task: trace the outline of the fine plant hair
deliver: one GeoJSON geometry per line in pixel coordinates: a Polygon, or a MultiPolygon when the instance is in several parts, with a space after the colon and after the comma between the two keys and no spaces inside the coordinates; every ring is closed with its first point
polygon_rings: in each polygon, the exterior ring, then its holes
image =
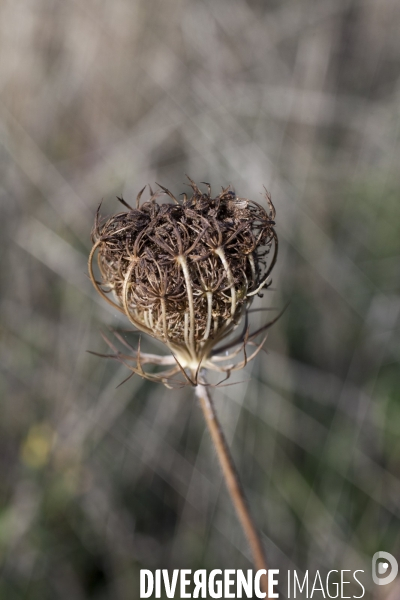
{"type": "MultiPolygon", "coordinates": [[[[136,329],[164,343],[169,351],[169,355],[143,353],[139,345],[135,349],[118,332],[114,332],[116,339],[126,349],[122,353],[112,340],[104,338],[113,353],[96,355],[114,358],[127,366],[131,372],[125,381],[136,374],[150,381],[162,383],[169,388],[190,385],[194,386],[216,451],[227,487],[250,546],[256,569],[267,569],[261,540],[250,514],[246,499],[212,401],[206,376],[208,370],[222,374],[220,385],[257,355],[265,343],[268,329],[281,315],[254,331],[249,330],[249,312],[253,299],[271,284],[270,275],[277,259],[278,239],[275,229],[275,210],[269,193],[265,190],[267,209],[252,200],[238,197],[230,185],[213,198],[210,185],[205,183],[207,191],[202,190],[188,177],[192,193],[179,200],[166,188],[158,184],[159,189],[155,193],[149,186],[150,198],[141,204],[144,188],[138,194],[134,208],[122,198],[117,198],[127,210],[103,219],[98,208],[92,235],[93,246],[89,258],[89,274],[96,291],[111,305],[125,315],[136,329]],[[95,253],[102,281],[96,279],[93,268],[95,253]],[[161,196],[168,197],[168,202],[159,202],[161,196]],[[146,370],[146,365],[152,365],[152,371],[146,370]],[[238,334],[230,335],[240,326],[238,334]]],[[[268,596],[266,575],[261,578],[262,589],[268,596]]]]}

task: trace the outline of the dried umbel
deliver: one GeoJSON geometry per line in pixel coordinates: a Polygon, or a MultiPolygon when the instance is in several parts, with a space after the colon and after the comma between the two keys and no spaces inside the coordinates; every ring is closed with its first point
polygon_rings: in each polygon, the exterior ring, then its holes
{"type": "MultiPolygon", "coordinates": [[[[228,378],[232,371],[242,368],[262,348],[263,340],[258,346],[252,341],[272,323],[250,334],[247,324],[248,310],[253,298],[269,285],[269,276],[277,258],[278,241],[274,226],[275,211],[267,191],[268,210],[252,200],[238,197],[229,186],[213,199],[208,183],[206,192],[202,192],[193,181],[189,179],[192,190],[190,197],[185,194],[180,202],[163,186],[154,194],[150,187],[150,199],[140,204],[145,187],[138,195],[135,208],[130,207],[124,200],[119,199],[128,210],[103,219],[97,214],[92,236],[94,245],[89,260],[89,271],[93,284],[104,299],[126,315],[137,329],[159,340],[168,346],[171,354],[163,357],[141,353],[139,348],[128,355],[120,353],[109,341],[115,357],[125,363],[131,371],[153,381],[160,381],[169,386],[183,384],[177,375],[182,373],[186,382],[196,386],[200,368],[223,372],[228,378]],[[218,344],[236,328],[245,314],[244,330],[239,337],[218,348],[218,344]],[[173,365],[170,369],[157,373],[145,371],[143,366],[152,363],[158,365],[173,365]],[[102,283],[97,282],[93,273],[93,258],[96,252],[102,283]],[[256,347],[252,355],[247,358],[246,349],[247,343],[256,347]],[[171,200],[165,203],[159,203],[160,196],[168,196],[171,200]],[[232,363],[242,350],[244,358],[232,363]]],[[[128,345],[124,339],[116,334],[123,344],[128,345]]]]}

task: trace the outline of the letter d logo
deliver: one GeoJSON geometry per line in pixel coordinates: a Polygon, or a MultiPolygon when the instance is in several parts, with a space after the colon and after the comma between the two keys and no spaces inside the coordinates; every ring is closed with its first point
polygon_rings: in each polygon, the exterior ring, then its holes
{"type": "Polygon", "coordinates": [[[375,584],[380,585],[386,585],[392,582],[396,577],[398,573],[398,565],[397,561],[393,555],[383,551],[381,551],[376,553],[373,557],[372,562],[372,577],[375,584]],[[389,568],[390,564],[391,570],[387,576],[383,577],[378,576],[385,574],[389,568]],[[378,562],[378,560],[382,560],[382,558],[386,562],[378,562]]]}

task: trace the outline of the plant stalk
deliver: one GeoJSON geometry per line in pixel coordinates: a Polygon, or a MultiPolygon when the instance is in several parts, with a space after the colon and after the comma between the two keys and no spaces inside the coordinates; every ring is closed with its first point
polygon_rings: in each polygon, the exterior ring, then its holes
{"type": "MultiPolygon", "coordinates": [[[[260,537],[250,513],[247,501],[227,443],[216,413],[215,408],[207,387],[199,383],[196,387],[196,394],[199,400],[219,461],[223,474],[225,482],[238,517],[250,547],[254,563],[256,570],[267,569],[264,553],[260,537]]],[[[266,574],[261,576],[260,585],[261,589],[266,595],[268,599],[268,580],[266,574]]]]}

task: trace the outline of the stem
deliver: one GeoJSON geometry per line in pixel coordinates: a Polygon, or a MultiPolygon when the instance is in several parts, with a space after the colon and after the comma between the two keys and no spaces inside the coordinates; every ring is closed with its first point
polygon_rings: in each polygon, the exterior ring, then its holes
{"type": "MultiPolygon", "coordinates": [[[[263,569],[267,570],[266,562],[262,546],[261,540],[250,513],[246,498],[237,472],[211,398],[206,386],[199,384],[196,387],[196,394],[200,402],[201,406],[219,461],[228,490],[238,517],[243,529],[249,544],[253,558],[254,563],[257,570],[263,569]]],[[[267,574],[261,577],[261,588],[268,598],[267,574]]]]}
{"type": "Polygon", "coordinates": [[[192,358],[196,358],[195,335],[195,317],[193,295],[192,281],[190,277],[190,273],[185,256],[181,255],[178,258],[178,262],[180,265],[183,272],[184,277],[187,291],[188,298],[189,316],[190,321],[189,340],[190,345],[189,349],[192,354],[192,358]]]}
{"type": "Polygon", "coordinates": [[[214,251],[220,258],[226,272],[228,282],[230,286],[231,292],[231,316],[233,317],[235,313],[236,309],[236,291],[234,283],[234,280],[231,269],[225,255],[223,248],[220,247],[214,251]]]}

